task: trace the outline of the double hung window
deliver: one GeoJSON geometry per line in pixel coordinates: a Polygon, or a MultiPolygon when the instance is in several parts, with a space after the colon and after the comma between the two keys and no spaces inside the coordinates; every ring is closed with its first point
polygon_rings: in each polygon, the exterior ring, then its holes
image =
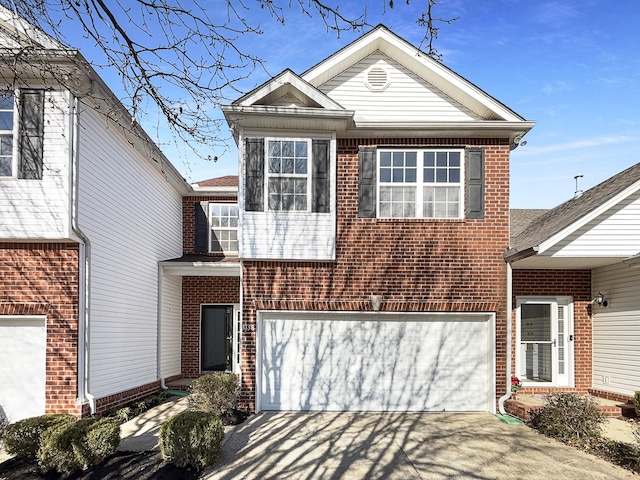
{"type": "Polygon", "coordinates": [[[290,139],[267,139],[267,181],[268,209],[272,211],[310,211],[310,188],[309,161],[311,149],[310,140],[302,139],[298,140],[290,139]]]}
{"type": "Polygon", "coordinates": [[[10,177],[14,176],[15,167],[14,162],[15,155],[14,150],[14,135],[15,115],[15,101],[13,92],[5,92],[0,95],[0,177],[10,177]]]}
{"type": "Polygon", "coordinates": [[[237,204],[231,204],[209,203],[209,216],[211,228],[210,233],[210,252],[231,253],[238,253],[238,208],[237,204]]]}
{"type": "Polygon", "coordinates": [[[379,149],[378,154],[378,218],[461,218],[463,214],[463,150],[435,150],[413,149],[409,150],[391,149],[379,149]]]}

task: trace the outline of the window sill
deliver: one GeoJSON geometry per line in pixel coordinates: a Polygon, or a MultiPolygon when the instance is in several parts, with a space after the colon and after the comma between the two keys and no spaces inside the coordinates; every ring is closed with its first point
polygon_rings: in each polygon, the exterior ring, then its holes
{"type": "Polygon", "coordinates": [[[376,223],[437,223],[462,224],[466,223],[466,219],[429,218],[375,218],[376,223]]]}

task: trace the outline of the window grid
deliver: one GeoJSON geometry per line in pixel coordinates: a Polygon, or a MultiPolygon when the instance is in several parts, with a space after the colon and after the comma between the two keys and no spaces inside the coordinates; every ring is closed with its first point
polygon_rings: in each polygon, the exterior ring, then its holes
{"type": "Polygon", "coordinates": [[[306,139],[265,139],[267,152],[267,203],[270,211],[309,211],[309,166],[309,161],[311,149],[310,140],[306,139]]]}
{"type": "Polygon", "coordinates": [[[0,177],[10,177],[14,175],[14,136],[15,114],[15,98],[13,92],[8,91],[0,94],[0,177]]]}
{"type": "Polygon", "coordinates": [[[238,208],[237,204],[227,204],[209,203],[209,215],[211,228],[210,231],[210,252],[229,253],[238,253],[238,239],[237,235],[238,225],[238,208]]]}
{"type": "Polygon", "coordinates": [[[461,150],[380,150],[378,156],[378,218],[461,218],[463,201],[463,170],[461,150]]]}

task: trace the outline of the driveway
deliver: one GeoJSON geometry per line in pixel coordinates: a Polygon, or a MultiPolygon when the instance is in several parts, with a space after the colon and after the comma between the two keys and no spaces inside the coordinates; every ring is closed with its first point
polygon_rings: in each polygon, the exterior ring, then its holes
{"type": "Polygon", "coordinates": [[[631,473],[592,456],[544,437],[525,426],[507,425],[488,413],[408,413],[388,414],[356,413],[262,413],[252,417],[228,435],[216,467],[201,476],[208,479],[354,479],[399,479],[404,480],[450,478],[499,479],[637,479],[631,473]]]}

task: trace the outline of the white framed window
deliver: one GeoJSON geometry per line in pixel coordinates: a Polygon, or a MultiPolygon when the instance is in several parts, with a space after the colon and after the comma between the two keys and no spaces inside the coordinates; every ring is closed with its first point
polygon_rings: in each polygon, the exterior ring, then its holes
{"type": "Polygon", "coordinates": [[[15,97],[13,91],[0,92],[0,177],[15,177],[17,169],[17,157],[14,139],[16,135],[15,130],[17,123],[17,117],[15,101],[15,97]]]}
{"type": "Polygon", "coordinates": [[[266,168],[267,186],[266,190],[268,210],[273,211],[310,211],[311,200],[310,189],[311,174],[310,176],[311,139],[266,138],[266,168]]]}
{"type": "Polygon", "coordinates": [[[463,184],[464,170],[463,163],[464,153],[463,149],[379,149],[377,154],[378,196],[378,218],[412,218],[457,219],[463,217],[464,195],[463,184]]]}
{"type": "Polygon", "coordinates": [[[238,204],[209,203],[209,221],[210,225],[209,252],[230,253],[238,253],[238,204]]]}

